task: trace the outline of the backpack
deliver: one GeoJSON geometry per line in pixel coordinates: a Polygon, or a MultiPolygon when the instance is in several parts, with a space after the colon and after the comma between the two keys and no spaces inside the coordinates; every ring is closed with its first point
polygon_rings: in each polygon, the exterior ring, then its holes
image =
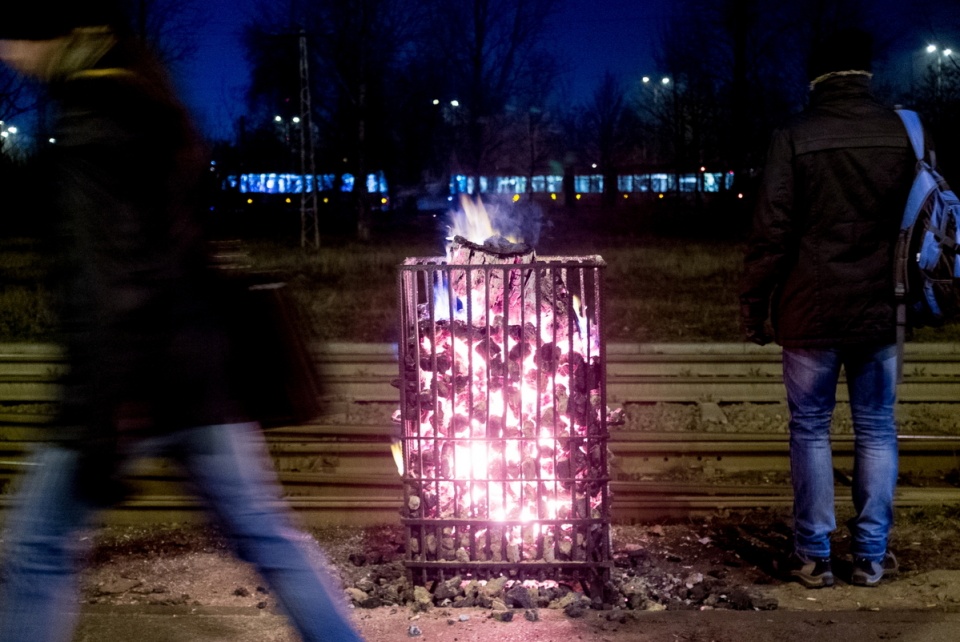
{"type": "Polygon", "coordinates": [[[897,322],[898,376],[902,375],[903,347],[907,327],[937,326],[956,316],[960,310],[960,294],[957,287],[957,280],[960,276],[960,257],[957,252],[960,241],[960,204],[955,194],[936,170],[933,153],[926,154],[923,127],[916,112],[898,109],[897,113],[904,123],[917,160],[916,173],[905,207],[895,253],[895,294],[897,305],[897,322]]]}

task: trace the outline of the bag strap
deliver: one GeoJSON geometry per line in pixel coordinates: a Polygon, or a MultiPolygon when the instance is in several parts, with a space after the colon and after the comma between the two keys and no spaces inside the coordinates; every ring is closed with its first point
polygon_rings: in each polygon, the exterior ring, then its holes
{"type": "Polygon", "coordinates": [[[915,111],[903,109],[895,109],[896,113],[901,119],[906,129],[917,160],[922,161],[925,155],[924,133],[922,124],[918,115],[915,111]]]}
{"type": "MultiPolygon", "coordinates": [[[[906,293],[905,264],[895,266],[897,286],[896,299],[896,381],[898,385],[902,383],[903,377],[906,325],[906,307],[904,297],[906,293]]],[[[923,127],[918,115],[915,111],[903,109],[895,109],[904,125],[917,161],[923,162],[925,154],[925,147],[923,127]]],[[[913,194],[918,186],[914,185],[908,198],[908,202],[904,212],[906,217],[917,207],[916,201],[921,198],[925,199],[932,185],[925,185],[921,190],[924,194],[913,194]]],[[[912,219],[909,224],[905,221],[901,228],[908,227],[913,223],[912,219]]]]}

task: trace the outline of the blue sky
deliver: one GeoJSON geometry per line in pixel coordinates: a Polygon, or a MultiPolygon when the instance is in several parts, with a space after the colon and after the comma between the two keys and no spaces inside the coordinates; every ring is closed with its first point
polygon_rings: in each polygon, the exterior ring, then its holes
{"type": "Polygon", "coordinates": [[[180,89],[184,100],[203,129],[210,132],[221,132],[225,136],[229,135],[231,123],[241,114],[247,80],[247,73],[238,36],[253,9],[256,0],[206,0],[211,19],[205,26],[204,35],[198,39],[198,53],[180,73],[180,89]]]}

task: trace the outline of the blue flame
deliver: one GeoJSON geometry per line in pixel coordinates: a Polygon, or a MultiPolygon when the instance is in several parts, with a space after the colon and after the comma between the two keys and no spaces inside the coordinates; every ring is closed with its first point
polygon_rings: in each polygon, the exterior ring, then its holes
{"type": "MultiPolygon", "coordinates": [[[[437,272],[434,275],[433,293],[434,301],[434,315],[436,320],[450,320],[451,303],[450,298],[450,289],[448,285],[448,277],[445,273],[437,272]]],[[[456,298],[453,302],[454,319],[465,319],[465,307],[462,299],[456,298]]]]}

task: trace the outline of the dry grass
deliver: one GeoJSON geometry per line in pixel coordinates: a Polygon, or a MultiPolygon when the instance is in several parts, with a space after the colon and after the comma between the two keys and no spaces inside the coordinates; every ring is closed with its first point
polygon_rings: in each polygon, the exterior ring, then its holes
{"type": "MultiPolygon", "coordinates": [[[[606,306],[604,318],[605,338],[614,342],[740,342],[736,294],[742,266],[743,244],[738,241],[704,241],[630,234],[603,235],[565,226],[563,230],[549,229],[537,245],[538,255],[600,255],[605,261],[606,306]]],[[[241,243],[253,269],[272,272],[287,281],[310,326],[313,340],[388,343],[397,342],[397,267],[405,257],[442,255],[443,237],[434,227],[404,235],[381,235],[379,241],[364,244],[327,238],[319,252],[276,242],[248,241],[241,243]]],[[[44,267],[34,245],[23,241],[0,241],[0,341],[43,341],[52,338],[53,325],[48,294],[41,284],[44,267]]],[[[960,341],[960,325],[916,331],[915,341],[960,341]]]]}
{"type": "Polygon", "coordinates": [[[0,241],[0,341],[34,341],[46,339],[52,335],[54,321],[49,293],[43,285],[46,273],[41,260],[37,242],[15,239],[0,241]]]}
{"type": "MultiPolygon", "coordinates": [[[[566,244],[563,255],[600,254],[606,263],[606,333],[608,341],[655,342],[739,341],[735,294],[743,250],[736,244],[688,243],[649,239],[608,245],[588,243],[581,250],[566,244]]],[[[246,245],[254,266],[284,275],[307,316],[318,341],[396,342],[397,338],[396,267],[405,257],[441,255],[440,249],[429,244],[378,246],[352,244],[326,248],[317,253],[262,244],[246,245]]]]}
{"type": "Polygon", "coordinates": [[[608,340],[636,342],[663,342],[738,341],[737,290],[742,261],[742,247],[735,242],[718,243],[671,241],[650,238],[630,244],[611,245],[600,251],[608,265],[606,278],[607,290],[606,331],[608,340]]]}

